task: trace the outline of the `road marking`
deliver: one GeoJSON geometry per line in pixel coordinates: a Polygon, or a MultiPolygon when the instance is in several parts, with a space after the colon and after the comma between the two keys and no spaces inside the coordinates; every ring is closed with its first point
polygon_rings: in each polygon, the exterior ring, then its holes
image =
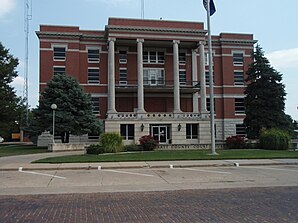
{"type": "Polygon", "coordinates": [[[247,167],[241,167],[244,168],[251,168],[258,169],[271,170],[286,171],[294,172],[298,172],[298,170],[286,169],[277,168],[263,167],[251,167],[245,166],[247,167]]]}
{"type": "Polygon", "coordinates": [[[37,175],[48,176],[53,178],[66,179],[65,177],[64,177],[53,175],[41,173],[29,171],[23,171],[22,168],[19,168],[19,172],[23,173],[27,173],[37,175]]]}
{"type": "Polygon", "coordinates": [[[101,171],[109,172],[120,173],[124,174],[137,175],[141,176],[154,177],[154,175],[145,174],[137,173],[123,171],[109,170],[103,170],[101,171]]]}
{"type": "MultiPolygon", "coordinates": [[[[231,174],[233,173],[220,171],[205,170],[204,170],[189,168],[181,168],[181,169],[193,171],[204,172],[216,173],[225,174],[231,174]]],[[[178,169],[177,167],[176,169],[178,169]]]]}

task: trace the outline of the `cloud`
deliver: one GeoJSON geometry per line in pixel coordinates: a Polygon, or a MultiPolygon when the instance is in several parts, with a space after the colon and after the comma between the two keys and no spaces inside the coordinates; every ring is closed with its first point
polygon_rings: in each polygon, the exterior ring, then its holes
{"type": "Polygon", "coordinates": [[[20,76],[18,76],[13,80],[12,85],[12,86],[17,87],[22,87],[24,84],[24,78],[20,76]]]}
{"type": "Polygon", "coordinates": [[[271,64],[274,68],[281,69],[294,68],[298,68],[298,48],[291,48],[293,49],[288,49],[276,51],[270,53],[265,56],[269,59],[269,60],[271,64]]]}
{"type": "Polygon", "coordinates": [[[15,5],[15,0],[0,0],[0,6],[1,4],[0,11],[0,18],[4,17],[6,15],[11,12],[14,8],[16,4],[15,5]]]}

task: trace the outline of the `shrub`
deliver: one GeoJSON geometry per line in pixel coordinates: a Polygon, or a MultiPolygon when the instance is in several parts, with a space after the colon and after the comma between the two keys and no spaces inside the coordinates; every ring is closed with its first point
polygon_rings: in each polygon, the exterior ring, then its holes
{"type": "Polygon", "coordinates": [[[130,144],[132,145],[128,145],[124,146],[124,150],[127,151],[132,151],[130,152],[135,151],[142,151],[143,147],[142,149],[142,146],[134,144],[130,144]]]}
{"type": "Polygon", "coordinates": [[[104,148],[105,152],[118,152],[122,151],[123,147],[123,140],[120,134],[116,133],[103,133],[102,135],[101,133],[100,142],[101,146],[104,148]]]}
{"type": "Polygon", "coordinates": [[[91,145],[86,148],[86,153],[89,154],[97,154],[95,155],[101,154],[105,152],[103,147],[102,146],[98,144],[93,144],[95,145],[91,145]]]}
{"type": "Polygon", "coordinates": [[[286,132],[279,129],[278,129],[272,128],[274,129],[265,130],[261,132],[260,139],[260,148],[264,149],[279,150],[286,150],[289,148],[290,144],[290,139],[291,141],[290,135],[286,132]]]}
{"type": "Polygon", "coordinates": [[[157,147],[158,143],[158,141],[153,138],[153,137],[149,135],[144,135],[146,136],[142,136],[139,140],[140,144],[144,151],[149,151],[153,150],[157,147]]]}
{"type": "Polygon", "coordinates": [[[226,147],[229,149],[244,149],[245,147],[245,138],[241,136],[235,135],[237,136],[231,136],[226,138],[226,147]]]}

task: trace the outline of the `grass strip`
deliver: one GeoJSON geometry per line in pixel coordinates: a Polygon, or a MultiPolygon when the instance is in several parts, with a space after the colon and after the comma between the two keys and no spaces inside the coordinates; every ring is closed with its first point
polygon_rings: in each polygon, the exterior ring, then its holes
{"type": "Polygon", "coordinates": [[[176,151],[170,150],[172,151],[160,151],[142,152],[114,154],[88,155],[90,154],[57,157],[47,158],[39,160],[34,161],[34,163],[75,163],[98,162],[114,162],[137,161],[158,161],[181,160],[210,160],[233,159],[261,159],[284,158],[298,158],[298,152],[292,151],[268,150],[221,150],[217,151],[219,155],[210,155],[210,151],[202,150],[192,150],[176,151]]]}

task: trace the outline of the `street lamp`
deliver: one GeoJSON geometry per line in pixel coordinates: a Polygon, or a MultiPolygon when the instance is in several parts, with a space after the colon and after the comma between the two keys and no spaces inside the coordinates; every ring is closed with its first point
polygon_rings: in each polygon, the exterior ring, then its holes
{"type": "Polygon", "coordinates": [[[53,142],[55,145],[54,135],[55,137],[55,110],[57,109],[57,105],[56,104],[52,104],[51,107],[51,108],[53,111],[53,142]]]}

